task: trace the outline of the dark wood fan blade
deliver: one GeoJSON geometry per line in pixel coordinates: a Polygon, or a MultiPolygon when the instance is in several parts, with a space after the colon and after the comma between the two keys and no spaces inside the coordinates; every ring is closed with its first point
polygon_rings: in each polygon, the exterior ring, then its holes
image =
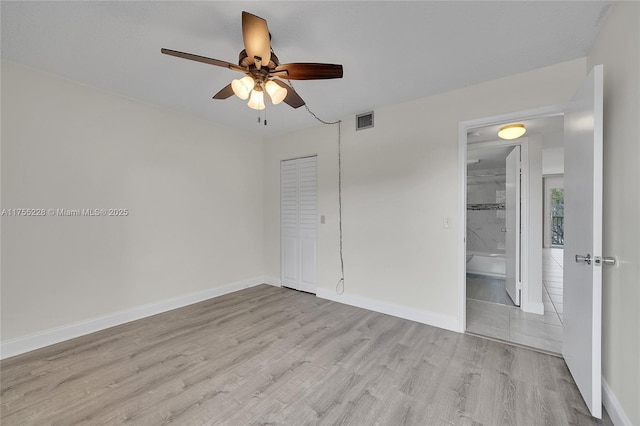
{"type": "Polygon", "coordinates": [[[343,70],[342,65],[314,63],[290,63],[277,66],[273,72],[278,74],[279,77],[287,79],[296,80],[331,79],[343,77],[343,70]],[[285,74],[279,74],[283,72],[285,74]]]}
{"type": "Polygon", "coordinates": [[[226,99],[233,95],[234,95],[234,93],[231,84],[228,84],[215,95],[214,94],[213,99],[226,99]]]}
{"type": "Polygon", "coordinates": [[[213,65],[226,68],[245,73],[247,72],[247,70],[235,64],[224,61],[188,53],[181,52],[169,49],[162,48],[161,51],[164,54],[200,62],[207,64],[213,65]]]}
{"type": "Polygon", "coordinates": [[[249,58],[253,58],[256,62],[256,68],[260,69],[262,65],[268,66],[271,56],[270,38],[266,20],[252,14],[242,11],[242,22],[243,40],[246,52],[249,58]]]}
{"type": "Polygon", "coordinates": [[[294,108],[298,108],[305,105],[305,101],[297,94],[294,89],[285,83],[276,79],[271,80],[276,83],[281,87],[287,89],[287,95],[283,101],[289,105],[294,108]]]}

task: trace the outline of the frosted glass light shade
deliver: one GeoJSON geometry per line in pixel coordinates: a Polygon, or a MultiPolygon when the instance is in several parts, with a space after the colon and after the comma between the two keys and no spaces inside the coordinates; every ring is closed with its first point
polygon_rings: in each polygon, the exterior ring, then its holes
{"type": "Polygon", "coordinates": [[[501,139],[510,140],[516,139],[520,137],[525,134],[526,130],[525,126],[522,124],[513,124],[504,126],[499,130],[498,135],[501,139]]]}
{"type": "Polygon", "coordinates": [[[273,104],[276,105],[282,102],[288,93],[286,89],[282,87],[273,81],[269,80],[265,85],[265,88],[270,97],[273,104]]]}
{"type": "Polygon", "coordinates": [[[241,99],[246,100],[249,96],[249,95],[253,89],[255,84],[254,80],[250,76],[246,76],[241,79],[234,79],[231,84],[232,89],[235,95],[241,99]]]}
{"type": "Polygon", "coordinates": [[[264,99],[264,94],[262,90],[253,90],[251,93],[250,99],[248,103],[248,106],[253,109],[258,110],[262,110],[265,108],[264,99]]]}

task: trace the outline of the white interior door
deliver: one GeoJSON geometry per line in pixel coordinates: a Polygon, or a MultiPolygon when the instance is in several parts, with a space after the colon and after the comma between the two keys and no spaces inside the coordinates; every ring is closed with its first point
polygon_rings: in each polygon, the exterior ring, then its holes
{"type": "Polygon", "coordinates": [[[520,156],[521,146],[515,146],[509,154],[506,159],[505,226],[506,230],[505,241],[505,282],[506,290],[516,306],[520,306],[521,287],[520,270],[520,253],[521,205],[520,201],[521,181],[521,163],[520,156]]]}
{"type": "Polygon", "coordinates": [[[299,267],[299,255],[300,249],[299,244],[298,213],[298,164],[296,160],[281,161],[281,261],[281,280],[283,285],[289,286],[298,282],[300,274],[299,267]]]}
{"type": "Polygon", "coordinates": [[[316,289],[317,235],[317,161],[315,156],[281,162],[281,285],[299,290],[315,293],[316,289]]]}
{"type": "Polygon", "coordinates": [[[564,177],[565,199],[564,279],[563,356],[593,417],[601,418],[601,338],[602,266],[600,259],[602,255],[602,179],[603,69],[601,64],[592,70],[586,81],[565,109],[565,172],[564,177]]]}

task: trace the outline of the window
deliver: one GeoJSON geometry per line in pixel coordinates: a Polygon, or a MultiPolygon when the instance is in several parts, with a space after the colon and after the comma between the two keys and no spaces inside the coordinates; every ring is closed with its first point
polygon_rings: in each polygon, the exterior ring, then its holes
{"type": "Polygon", "coordinates": [[[551,221],[552,219],[551,228],[551,246],[563,246],[564,242],[564,192],[563,188],[555,188],[551,190],[551,221]]]}

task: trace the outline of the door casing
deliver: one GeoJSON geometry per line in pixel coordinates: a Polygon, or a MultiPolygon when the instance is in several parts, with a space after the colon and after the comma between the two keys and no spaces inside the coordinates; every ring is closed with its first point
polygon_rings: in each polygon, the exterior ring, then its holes
{"type": "MultiPolygon", "coordinates": [[[[457,223],[461,224],[458,228],[457,242],[458,256],[458,274],[457,278],[459,294],[458,307],[458,330],[463,333],[466,329],[466,227],[467,217],[466,213],[467,169],[466,165],[468,144],[467,134],[470,129],[532,119],[564,115],[564,105],[558,104],[534,109],[465,121],[459,123],[458,162],[458,212],[457,223]]],[[[530,274],[528,262],[524,262],[521,271],[523,283],[523,300],[521,306],[523,310],[542,314],[538,306],[527,307],[528,296],[525,287],[528,283],[530,274]]],[[[473,144],[474,148],[484,147],[484,143],[488,147],[497,145],[504,146],[521,144],[517,141],[496,141],[473,144]]],[[[528,232],[524,232],[522,238],[522,251],[521,255],[523,259],[529,259],[529,239],[528,232]]],[[[528,174],[523,171],[522,184],[523,189],[521,195],[524,200],[528,203],[529,191],[529,181],[528,174]]],[[[522,207],[522,222],[526,227],[529,223],[529,210],[528,205],[522,207]]],[[[528,164],[528,146],[524,142],[522,153],[522,164],[528,164]]]]}
{"type": "MultiPolygon", "coordinates": [[[[283,160],[280,163],[281,170],[280,183],[281,190],[280,201],[280,229],[281,285],[290,288],[315,294],[317,285],[317,154],[283,160]],[[295,226],[284,226],[285,217],[282,191],[283,167],[287,162],[295,162],[296,178],[296,191],[295,226]],[[300,163],[312,161],[315,170],[313,178],[313,211],[309,215],[309,201],[302,198],[311,196],[302,194],[301,186],[310,186],[308,182],[304,185],[300,173],[300,163]]],[[[291,216],[287,214],[287,222],[291,222],[291,216]]]]}
{"type": "Polygon", "coordinates": [[[517,307],[522,305],[522,290],[528,293],[528,280],[523,280],[522,267],[532,267],[527,264],[528,258],[521,253],[524,246],[521,242],[523,236],[529,233],[522,233],[522,213],[528,211],[529,198],[520,192],[529,185],[521,185],[522,175],[528,175],[528,167],[521,157],[522,147],[529,144],[515,145],[506,158],[505,211],[505,288],[509,296],[517,307]]]}

